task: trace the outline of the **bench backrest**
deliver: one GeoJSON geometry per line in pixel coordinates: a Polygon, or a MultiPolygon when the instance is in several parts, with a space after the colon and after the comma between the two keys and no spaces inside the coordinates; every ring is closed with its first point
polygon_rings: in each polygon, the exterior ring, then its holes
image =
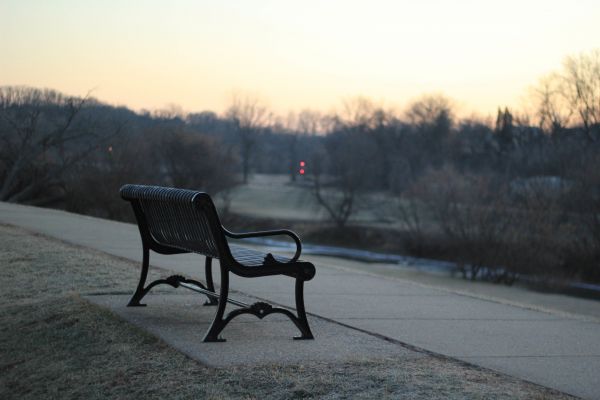
{"type": "Polygon", "coordinates": [[[198,253],[215,258],[220,258],[220,255],[229,253],[228,248],[215,207],[209,195],[203,192],[184,189],[129,184],[123,186],[120,190],[121,197],[131,202],[135,212],[142,239],[151,248],[160,252],[162,246],[198,253]]]}

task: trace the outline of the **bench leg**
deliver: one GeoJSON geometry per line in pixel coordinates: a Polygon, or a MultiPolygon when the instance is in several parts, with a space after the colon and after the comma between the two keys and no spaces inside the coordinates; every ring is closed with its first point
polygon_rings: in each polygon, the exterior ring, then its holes
{"type": "MultiPolygon", "coordinates": [[[[207,290],[215,292],[214,284],[213,280],[212,271],[212,257],[206,257],[205,264],[205,274],[207,286],[207,290]]],[[[203,304],[206,306],[214,306],[218,305],[217,299],[213,297],[207,296],[208,300],[203,304]]]]}
{"type": "Polygon", "coordinates": [[[139,281],[135,292],[129,302],[127,307],[138,306],[145,306],[145,304],[139,303],[146,293],[144,289],[145,283],[147,278],[149,263],[149,250],[145,245],[143,248],[143,259],[141,272],[139,281]]]}
{"type": "Polygon", "coordinates": [[[303,294],[304,280],[299,278],[296,279],[295,292],[297,315],[286,309],[278,307],[274,307],[267,303],[263,302],[258,302],[242,308],[231,311],[225,317],[225,309],[227,304],[228,294],[228,283],[229,285],[228,272],[223,268],[221,268],[221,289],[218,304],[217,312],[211,325],[203,340],[205,342],[223,342],[226,340],[218,336],[233,318],[243,314],[251,314],[261,319],[271,314],[277,313],[285,315],[292,321],[301,332],[301,336],[294,337],[294,340],[300,340],[315,339],[310,329],[305,311],[303,294]]]}
{"type": "Polygon", "coordinates": [[[296,277],[295,292],[295,297],[297,313],[298,315],[297,320],[293,319],[293,321],[301,332],[302,335],[294,338],[296,340],[315,339],[310,329],[305,311],[303,291],[304,285],[304,280],[296,277]]]}
{"type": "Polygon", "coordinates": [[[220,293],[218,301],[218,306],[216,314],[210,327],[203,340],[203,342],[223,342],[226,340],[218,337],[220,333],[228,323],[223,318],[227,304],[228,294],[229,279],[227,270],[221,266],[221,274],[220,293]]]}

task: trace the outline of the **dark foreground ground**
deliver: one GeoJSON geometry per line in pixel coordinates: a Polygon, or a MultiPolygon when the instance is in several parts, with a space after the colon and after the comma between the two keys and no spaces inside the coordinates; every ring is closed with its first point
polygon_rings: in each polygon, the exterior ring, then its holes
{"type": "Polygon", "coordinates": [[[90,250],[72,246],[12,227],[0,225],[0,399],[78,398],[192,398],[222,399],[365,398],[439,399],[454,398],[493,399],[560,399],[569,397],[552,390],[458,362],[427,355],[421,358],[401,362],[391,359],[357,363],[310,363],[312,365],[209,368],[188,358],[157,339],[82,299],[81,294],[112,291],[116,293],[128,293],[137,281],[138,266],[127,261],[90,250]]]}

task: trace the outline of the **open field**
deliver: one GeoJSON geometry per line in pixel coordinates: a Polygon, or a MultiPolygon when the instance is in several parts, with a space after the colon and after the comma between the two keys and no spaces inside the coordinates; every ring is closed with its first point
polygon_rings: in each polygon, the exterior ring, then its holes
{"type": "Polygon", "coordinates": [[[276,365],[211,369],[191,360],[155,338],[82,299],[79,294],[104,292],[127,293],[136,283],[137,265],[111,256],[66,244],[8,226],[0,226],[0,274],[3,284],[0,301],[0,397],[4,399],[140,397],[153,398],[257,398],[261,399],[316,398],[526,398],[540,399],[568,397],[559,393],[509,377],[442,358],[427,356],[418,359],[400,362],[390,359],[359,363],[317,363],[284,367],[276,365]]]}
{"type": "MultiPolygon", "coordinates": [[[[231,205],[231,210],[238,214],[250,217],[305,221],[313,222],[328,221],[329,216],[324,208],[319,205],[310,189],[307,178],[299,177],[298,182],[294,184],[290,183],[289,175],[267,174],[252,174],[247,185],[239,185],[230,191],[231,205]]],[[[390,196],[376,195],[370,195],[371,203],[369,209],[362,208],[360,203],[356,205],[357,209],[356,213],[350,220],[355,223],[384,227],[401,227],[400,221],[390,217],[390,210],[381,209],[385,203],[386,208],[394,201],[390,196]],[[378,207],[373,207],[374,203],[378,207]]]]}

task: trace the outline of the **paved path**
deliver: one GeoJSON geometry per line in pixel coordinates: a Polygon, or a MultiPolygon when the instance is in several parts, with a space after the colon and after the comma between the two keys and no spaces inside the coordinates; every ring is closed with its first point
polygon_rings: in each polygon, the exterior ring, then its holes
{"type": "MultiPolygon", "coordinates": [[[[345,268],[343,260],[320,257],[306,257],[317,265],[317,277],[306,284],[306,304],[308,312],[354,327],[421,348],[476,364],[585,398],[600,399],[600,324],[596,319],[585,320],[562,313],[545,312],[465,295],[396,278],[361,272],[354,268],[345,268]]],[[[137,226],[45,209],[0,203],[0,223],[13,224],[76,244],[101,250],[107,253],[134,260],[141,259],[141,245],[137,226]]],[[[293,307],[293,281],[282,276],[256,280],[235,278],[231,279],[231,288],[293,307]]],[[[151,257],[152,264],[190,275],[201,276],[203,260],[199,256],[180,255],[151,257]]]]}
{"type": "MultiPolygon", "coordinates": [[[[144,303],[149,307],[126,307],[130,295],[103,294],[84,296],[88,301],[109,309],[126,320],[153,334],[190,357],[212,367],[228,367],[236,365],[291,364],[312,364],[320,362],[352,362],[385,360],[406,361],[426,357],[424,353],[412,350],[367,334],[315,317],[309,317],[312,331],[319,340],[291,340],[299,332],[286,316],[272,315],[260,321],[253,316],[240,316],[225,329],[220,337],[226,338],[226,343],[204,343],[202,340],[212,321],[216,308],[202,306],[206,298],[190,291],[176,291],[167,289],[159,294],[150,294],[144,298],[144,303]]],[[[257,300],[236,293],[235,299],[251,303],[257,300]]]]}

